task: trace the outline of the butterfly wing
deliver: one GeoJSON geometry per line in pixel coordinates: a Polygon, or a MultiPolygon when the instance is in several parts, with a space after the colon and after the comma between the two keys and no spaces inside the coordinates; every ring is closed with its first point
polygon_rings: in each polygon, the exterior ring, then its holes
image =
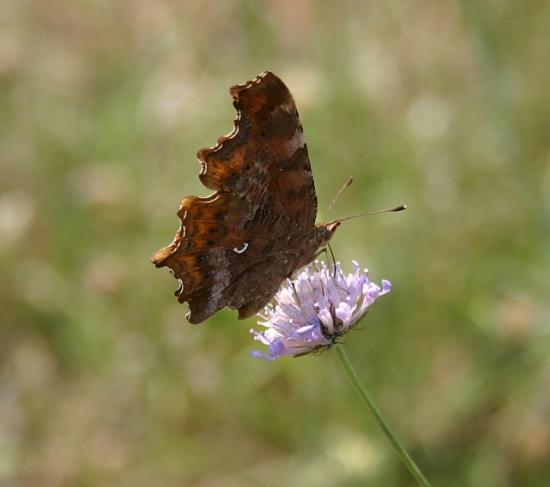
{"type": "Polygon", "coordinates": [[[181,284],[176,294],[180,302],[188,302],[190,311],[187,319],[193,323],[200,323],[220,309],[227,306],[236,309],[244,308],[239,317],[247,317],[269,301],[289,272],[292,264],[292,255],[283,243],[288,238],[284,236],[290,222],[285,216],[278,216],[254,207],[250,202],[231,193],[221,192],[206,198],[188,197],[183,200],[178,215],[182,223],[171,245],[158,251],[151,260],[158,267],[168,267],[181,284]],[[262,302],[249,313],[245,313],[248,302],[262,302]]]}
{"type": "Polygon", "coordinates": [[[168,266],[181,284],[176,294],[181,302],[188,301],[190,310],[188,318],[192,323],[200,323],[225,306],[239,310],[239,318],[250,316],[259,310],[271,299],[283,280],[295,270],[297,260],[303,261],[304,253],[312,253],[305,243],[314,231],[317,204],[310,164],[296,107],[288,89],[280,79],[268,71],[246,84],[232,87],[230,91],[238,112],[233,133],[220,139],[215,147],[199,151],[198,156],[202,166],[200,178],[204,185],[218,192],[206,198],[189,197],[184,199],[178,213],[182,224],[172,244],[156,253],[152,259],[157,267],[168,266]]]}
{"type": "Polygon", "coordinates": [[[232,192],[258,206],[268,208],[275,213],[284,214],[302,230],[312,228],[315,223],[317,202],[313,178],[302,127],[293,97],[284,83],[272,72],[264,72],[251,82],[234,86],[230,90],[237,113],[234,130],[230,135],[221,137],[215,147],[202,149],[197,153],[202,165],[200,178],[204,185],[215,190],[232,192]]]}

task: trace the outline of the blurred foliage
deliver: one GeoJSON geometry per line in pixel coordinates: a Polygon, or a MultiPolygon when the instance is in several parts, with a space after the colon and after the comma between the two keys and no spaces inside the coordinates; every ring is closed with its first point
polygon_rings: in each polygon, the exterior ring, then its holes
{"type": "Polygon", "coordinates": [[[177,284],[167,272],[153,269],[148,256],[169,242],[178,225],[175,213],[183,195],[210,193],[199,184],[195,152],[231,129],[234,112],[226,89],[268,68],[282,77],[294,93],[306,133],[322,213],[348,175],[356,180],[332,211],[332,218],[406,202],[410,211],[345,222],[333,241],[337,257],[348,267],[353,257],[371,268],[372,278],[393,280],[394,292],[375,305],[364,330],[347,338],[349,353],[383,412],[435,486],[542,486],[550,483],[550,304],[550,135],[549,2],[500,0],[344,2],[285,1],[5,0],[0,3],[0,312],[0,485],[72,485],[307,486],[412,485],[412,481],[345,379],[333,353],[270,363],[250,358],[252,320],[238,323],[234,312],[223,311],[198,328],[186,324],[185,309],[171,296],[177,284]]]}

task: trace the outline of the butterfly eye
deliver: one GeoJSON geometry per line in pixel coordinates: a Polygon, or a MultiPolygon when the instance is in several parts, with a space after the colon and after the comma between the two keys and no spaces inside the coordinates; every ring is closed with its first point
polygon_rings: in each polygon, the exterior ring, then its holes
{"type": "Polygon", "coordinates": [[[198,258],[198,262],[201,263],[201,264],[206,262],[207,260],[207,256],[205,255],[199,255],[198,258]]]}

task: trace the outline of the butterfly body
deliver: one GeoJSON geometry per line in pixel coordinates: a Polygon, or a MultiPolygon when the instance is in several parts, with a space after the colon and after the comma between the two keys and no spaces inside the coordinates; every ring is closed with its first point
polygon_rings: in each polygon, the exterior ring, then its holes
{"type": "Polygon", "coordinates": [[[239,318],[245,318],[256,313],[269,302],[284,280],[312,260],[331,238],[339,222],[315,226],[317,202],[309,158],[298,113],[289,90],[279,78],[270,72],[265,72],[252,81],[230,88],[237,114],[233,133],[219,139],[216,147],[199,150],[198,157],[202,167],[199,178],[205,186],[216,191],[212,196],[202,198],[192,196],[183,198],[178,215],[182,223],[171,244],[155,253],[151,260],[158,267],[167,266],[181,283],[176,295],[180,302],[188,302],[190,311],[186,318],[193,323],[200,323],[224,306],[239,310],[239,318]]]}

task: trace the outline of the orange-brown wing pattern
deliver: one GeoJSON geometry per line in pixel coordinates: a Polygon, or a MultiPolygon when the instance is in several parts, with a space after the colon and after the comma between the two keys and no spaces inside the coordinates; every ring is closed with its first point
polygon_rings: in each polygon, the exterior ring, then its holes
{"type": "Polygon", "coordinates": [[[182,223],[171,245],[158,251],[151,260],[158,267],[169,267],[180,284],[176,294],[180,302],[188,301],[190,309],[188,320],[195,324],[203,321],[221,308],[228,306],[234,309],[246,308],[239,315],[243,318],[257,311],[260,306],[247,313],[247,303],[261,301],[265,305],[291,270],[293,254],[289,250],[288,240],[296,235],[288,232],[291,222],[284,215],[277,215],[252,206],[248,201],[234,194],[222,192],[206,198],[188,197],[183,200],[178,214],[182,223]]]}
{"type": "Polygon", "coordinates": [[[292,95],[284,83],[271,72],[265,72],[252,81],[231,88],[230,93],[233,97],[237,114],[234,131],[228,136],[221,137],[215,147],[202,149],[197,153],[203,167],[199,178],[208,188],[235,193],[256,205],[270,207],[274,212],[285,214],[302,229],[314,227],[317,203],[312,173],[302,127],[292,95]]]}
{"type": "Polygon", "coordinates": [[[311,238],[315,235],[316,198],[309,160],[301,126],[292,96],[282,81],[271,73],[267,72],[245,84],[230,89],[238,113],[233,134],[220,138],[216,147],[199,151],[198,156],[202,166],[200,177],[203,184],[218,191],[208,198],[188,197],[183,199],[178,215],[182,223],[171,245],[156,252],[151,261],[158,267],[168,266],[180,284],[176,294],[180,302],[188,302],[190,312],[186,318],[193,323],[200,323],[225,306],[239,310],[239,318],[249,317],[267,304],[282,283],[297,267],[298,263],[311,258],[317,247],[311,238]]]}

